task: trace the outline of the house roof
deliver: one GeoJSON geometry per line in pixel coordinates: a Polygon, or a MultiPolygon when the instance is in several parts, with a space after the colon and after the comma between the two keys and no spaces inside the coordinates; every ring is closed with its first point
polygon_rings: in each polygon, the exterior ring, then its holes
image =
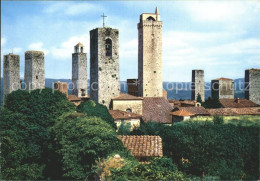
{"type": "Polygon", "coordinates": [[[143,120],[146,122],[150,120],[153,121],[161,123],[171,124],[172,123],[172,119],[170,114],[169,113],[171,112],[172,108],[171,104],[168,101],[168,100],[163,97],[144,97],[143,100],[143,120]]]}
{"type": "Polygon", "coordinates": [[[196,115],[192,113],[184,110],[177,110],[175,111],[170,113],[171,115],[178,116],[192,116],[196,115]]]}
{"type": "Polygon", "coordinates": [[[227,108],[236,108],[251,107],[258,107],[259,105],[249,100],[245,99],[221,99],[219,100],[222,106],[222,107],[227,108]]]}
{"type": "Polygon", "coordinates": [[[112,98],[112,100],[141,100],[144,98],[135,96],[129,94],[121,93],[120,94],[118,97],[112,98]]]}
{"type": "Polygon", "coordinates": [[[243,115],[260,115],[260,107],[249,107],[245,108],[225,108],[211,109],[207,109],[207,110],[210,114],[211,116],[218,115],[230,116],[243,115]]]}
{"type": "Polygon", "coordinates": [[[173,110],[183,110],[191,113],[198,116],[200,115],[203,116],[209,115],[208,111],[203,107],[177,107],[173,110]]]}
{"type": "Polygon", "coordinates": [[[162,141],[161,137],[159,136],[150,136],[144,135],[136,136],[123,136],[121,135],[117,137],[120,139],[121,139],[124,145],[127,149],[131,151],[132,155],[137,158],[155,157],[159,157],[163,156],[162,141]]]}
{"type": "Polygon", "coordinates": [[[116,120],[121,119],[119,120],[124,119],[137,119],[143,117],[140,115],[135,113],[129,112],[118,110],[109,110],[109,112],[114,119],[116,120]]]}
{"type": "Polygon", "coordinates": [[[80,101],[82,100],[78,97],[74,95],[68,95],[68,100],[71,101],[80,101]]]}
{"type": "Polygon", "coordinates": [[[83,46],[85,46],[83,44],[79,42],[76,46],[75,44],[76,47],[83,46]]]}

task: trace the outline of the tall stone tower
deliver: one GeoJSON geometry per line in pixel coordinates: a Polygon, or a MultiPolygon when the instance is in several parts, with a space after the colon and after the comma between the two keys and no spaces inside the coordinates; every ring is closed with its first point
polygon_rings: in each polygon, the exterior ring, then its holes
{"type": "Polygon", "coordinates": [[[192,95],[191,99],[193,100],[197,100],[197,97],[199,93],[203,102],[205,101],[205,97],[204,84],[204,70],[192,70],[192,82],[191,86],[192,90],[192,95]]]}
{"type": "Polygon", "coordinates": [[[29,51],[25,52],[25,73],[24,71],[25,86],[27,90],[41,89],[45,88],[45,77],[44,58],[44,52],[40,51],[29,51]]]}
{"type": "Polygon", "coordinates": [[[254,102],[260,105],[260,69],[247,69],[249,70],[245,70],[245,98],[254,102]]]}
{"type": "Polygon", "coordinates": [[[144,13],[140,15],[140,21],[138,24],[138,74],[139,86],[138,88],[139,96],[146,97],[163,97],[162,74],[162,21],[160,21],[160,15],[156,7],[155,13],[144,13]]]}
{"type": "Polygon", "coordinates": [[[5,100],[5,96],[6,96],[13,91],[20,89],[21,85],[20,84],[20,56],[11,53],[7,55],[4,55],[3,70],[3,89],[4,87],[3,94],[5,100]]]}
{"type": "Polygon", "coordinates": [[[214,79],[211,82],[211,96],[214,97],[218,97],[220,99],[234,99],[234,81],[231,79],[220,77],[222,78],[214,79]]]}
{"type": "Polygon", "coordinates": [[[87,55],[88,54],[84,53],[84,48],[83,44],[79,43],[74,47],[74,52],[72,55],[72,79],[73,87],[72,94],[76,95],[78,97],[87,97],[88,93],[87,86],[87,55]]]}
{"type": "Polygon", "coordinates": [[[102,28],[97,28],[90,31],[90,97],[91,99],[108,107],[111,107],[110,103],[112,98],[119,96],[120,92],[119,64],[119,33],[118,29],[114,29],[107,27],[102,28]]]}

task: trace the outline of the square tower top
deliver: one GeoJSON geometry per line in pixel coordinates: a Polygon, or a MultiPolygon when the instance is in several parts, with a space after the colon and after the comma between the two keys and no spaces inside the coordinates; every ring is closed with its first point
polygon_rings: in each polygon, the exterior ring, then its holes
{"type": "Polygon", "coordinates": [[[160,16],[157,6],[155,12],[156,13],[142,13],[140,16],[140,22],[143,21],[160,21],[160,16]]]}

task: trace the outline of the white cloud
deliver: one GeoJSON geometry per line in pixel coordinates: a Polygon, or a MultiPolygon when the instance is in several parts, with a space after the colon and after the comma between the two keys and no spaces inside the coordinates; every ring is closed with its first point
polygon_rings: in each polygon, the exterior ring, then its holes
{"type": "Polygon", "coordinates": [[[46,56],[49,52],[47,49],[43,48],[43,43],[41,42],[35,42],[37,43],[33,43],[28,46],[28,49],[31,50],[39,51],[43,51],[46,56]]]}
{"type": "Polygon", "coordinates": [[[54,3],[49,6],[47,6],[44,10],[45,13],[55,14],[60,13],[68,15],[77,15],[90,13],[100,11],[102,11],[103,8],[99,5],[94,5],[89,3],[83,2],[85,3],[78,3],[65,2],[67,3],[61,2],[57,2],[55,3],[54,3]]]}
{"type": "Polygon", "coordinates": [[[13,50],[13,53],[17,54],[21,53],[23,49],[19,47],[14,47],[16,48],[13,48],[12,52],[13,50]]]}
{"type": "Polygon", "coordinates": [[[3,39],[1,36],[1,47],[5,45],[7,40],[4,36],[3,39]]]}
{"type": "Polygon", "coordinates": [[[71,37],[66,41],[62,43],[59,47],[52,47],[51,50],[51,55],[57,59],[63,58],[61,59],[71,58],[71,55],[74,51],[74,46],[79,42],[81,42],[85,47],[84,46],[85,50],[84,52],[88,52],[89,50],[89,34],[84,34],[80,35],[71,37]]]}

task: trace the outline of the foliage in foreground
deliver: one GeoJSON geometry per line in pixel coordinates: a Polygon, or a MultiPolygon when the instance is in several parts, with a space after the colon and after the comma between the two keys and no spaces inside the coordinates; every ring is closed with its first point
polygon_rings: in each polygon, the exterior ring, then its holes
{"type": "Polygon", "coordinates": [[[121,141],[117,137],[115,130],[107,123],[100,118],[96,117],[88,117],[84,114],[77,113],[67,114],[63,115],[55,125],[53,130],[55,134],[55,139],[59,145],[60,149],[58,151],[62,158],[63,177],[66,179],[77,179],[81,180],[93,175],[93,170],[92,166],[94,165],[96,160],[100,159],[105,158],[111,153],[115,152],[126,151],[121,141]]]}

